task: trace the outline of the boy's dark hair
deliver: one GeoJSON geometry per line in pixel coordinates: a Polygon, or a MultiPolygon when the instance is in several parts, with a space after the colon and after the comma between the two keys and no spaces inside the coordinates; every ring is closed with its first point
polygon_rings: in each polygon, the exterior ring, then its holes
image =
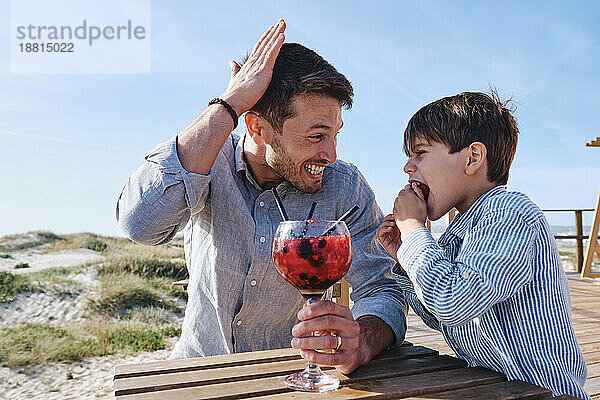
{"type": "MultiPolygon", "coordinates": [[[[268,121],[277,132],[282,133],[283,124],[286,119],[296,116],[292,101],[295,96],[302,94],[315,94],[327,96],[339,100],[341,106],[348,109],[352,106],[353,89],[351,84],[344,75],[340,73],[330,64],[314,51],[296,43],[283,43],[275,62],[272,78],[266,91],[260,99],[251,109],[268,121]]],[[[248,59],[246,55],[242,64],[248,59]]]]}
{"type": "Polygon", "coordinates": [[[488,170],[487,177],[490,182],[496,182],[500,184],[507,184],[510,166],[513,160],[516,148],[519,131],[515,120],[511,114],[514,110],[509,108],[513,100],[500,101],[496,92],[492,90],[490,95],[478,92],[466,92],[437,100],[423,107],[410,119],[404,134],[404,151],[408,155],[417,138],[423,138],[430,142],[441,142],[448,146],[450,154],[458,152],[467,147],[474,142],[482,142],[487,149],[488,170]]]}

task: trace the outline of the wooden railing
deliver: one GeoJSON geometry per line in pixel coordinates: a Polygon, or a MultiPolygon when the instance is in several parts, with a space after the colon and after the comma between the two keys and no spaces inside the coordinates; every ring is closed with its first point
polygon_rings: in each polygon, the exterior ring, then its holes
{"type": "MultiPolygon", "coordinates": [[[[554,239],[569,239],[576,240],[576,260],[577,272],[581,272],[584,260],[584,256],[583,241],[589,237],[583,234],[582,213],[585,212],[592,212],[596,210],[590,208],[588,209],[544,209],[543,212],[574,212],[576,233],[575,235],[554,235],[554,239]]],[[[456,213],[456,209],[452,209],[445,217],[446,227],[450,224],[456,213]]],[[[431,231],[431,223],[428,219],[426,222],[426,227],[431,231]]]]}
{"type": "Polygon", "coordinates": [[[545,209],[541,211],[546,212],[574,212],[575,216],[575,227],[576,235],[554,235],[555,239],[572,239],[576,240],[576,260],[577,272],[581,272],[582,267],[584,258],[583,253],[583,240],[588,238],[588,236],[583,234],[582,215],[583,212],[592,212],[596,210],[589,208],[591,209],[545,209]]]}

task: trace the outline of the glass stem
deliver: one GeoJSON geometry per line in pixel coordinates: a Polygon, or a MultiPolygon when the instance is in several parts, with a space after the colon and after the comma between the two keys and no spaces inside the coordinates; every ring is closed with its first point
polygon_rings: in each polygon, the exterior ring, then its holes
{"type": "Polygon", "coordinates": [[[322,372],[318,364],[310,362],[308,362],[308,364],[305,370],[305,373],[312,375],[318,375],[322,373],[322,372]]]}
{"type": "MultiPolygon", "coordinates": [[[[306,373],[315,375],[322,374],[322,372],[318,364],[310,362],[308,362],[308,364],[305,370],[306,373]]],[[[320,298],[314,298],[312,297],[307,299],[306,304],[309,305],[315,303],[320,300],[318,299],[320,298]]],[[[309,335],[313,336],[315,335],[312,331],[309,335]]]]}

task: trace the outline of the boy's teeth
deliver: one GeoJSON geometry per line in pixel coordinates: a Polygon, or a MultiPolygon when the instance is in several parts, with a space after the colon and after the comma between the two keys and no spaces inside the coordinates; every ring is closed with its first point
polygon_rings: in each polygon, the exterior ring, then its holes
{"type": "Polygon", "coordinates": [[[306,165],[305,168],[309,173],[313,175],[317,175],[321,173],[324,169],[326,167],[322,166],[314,165],[310,164],[312,165],[306,165]]]}

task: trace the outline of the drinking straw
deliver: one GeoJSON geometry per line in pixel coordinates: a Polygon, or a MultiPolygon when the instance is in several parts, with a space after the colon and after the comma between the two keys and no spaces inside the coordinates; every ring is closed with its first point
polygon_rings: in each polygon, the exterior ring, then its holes
{"type": "Polygon", "coordinates": [[[307,218],[305,219],[309,220],[311,219],[314,213],[315,209],[317,203],[313,201],[307,218]]]}
{"type": "Polygon", "coordinates": [[[273,188],[272,191],[277,205],[283,221],[287,221],[288,220],[288,216],[283,205],[282,201],[277,192],[276,188],[273,188]]]}
{"type": "Polygon", "coordinates": [[[331,226],[320,236],[325,236],[329,234],[334,228],[336,224],[342,221],[344,221],[348,218],[359,209],[359,205],[355,205],[352,209],[349,210],[345,213],[337,220],[331,224],[331,226]]]}

